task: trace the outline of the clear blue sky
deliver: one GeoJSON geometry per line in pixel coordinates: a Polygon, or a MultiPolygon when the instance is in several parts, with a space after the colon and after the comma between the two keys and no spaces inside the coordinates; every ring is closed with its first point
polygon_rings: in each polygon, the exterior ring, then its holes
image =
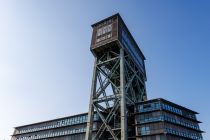
{"type": "Polygon", "coordinates": [[[92,75],[93,57],[89,50],[92,30],[90,25],[95,22],[106,17],[119,12],[145,55],[147,59],[146,64],[148,80],[147,83],[147,90],[149,99],[159,97],[164,98],[199,112],[198,119],[202,121],[201,129],[205,131],[204,137],[206,140],[210,139],[210,98],[210,5],[210,1],[200,0],[139,0],[125,1],[71,0],[0,0],[0,140],[4,139],[9,140],[15,126],[71,115],[87,111],[89,99],[92,75]]]}

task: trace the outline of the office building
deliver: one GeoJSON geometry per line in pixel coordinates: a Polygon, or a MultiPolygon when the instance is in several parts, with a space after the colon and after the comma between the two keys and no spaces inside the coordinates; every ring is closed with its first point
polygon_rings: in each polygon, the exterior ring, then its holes
{"type": "Polygon", "coordinates": [[[155,100],[150,100],[139,103],[138,104],[136,110],[136,116],[135,114],[137,129],[137,140],[203,140],[202,136],[202,132],[199,127],[199,122],[196,117],[197,112],[191,110],[176,104],[163,99],[153,99],[155,100]]]}
{"type": "MultiPolygon", "coordinates": [[[[196,117],[197,112],[191,110],[186,108],[163,99],[154,99],[136,103],[135,113],[130,115],[132,119],[128,120],[131,124],[136,126],[133,132],[134,136],[131,139],[142,140],[202,140],[202,132],[199,127],[199,122],[196,117]]],[[[40,139],[53,140],[85,140],[85,136],[87,119],[88,113],[78,114],[79,115],[70,116],[53,120],[16,127],[13,135],[12,136],[12,140],[36,140],[40,139]]],[[[101,119],[95,113],[94,117],[93,132],[93,137],[95,137],[95,133],[100,127],[102,123],[101,119]]],[[[108,138],[103,139],[109,139],[108,138]]]]}

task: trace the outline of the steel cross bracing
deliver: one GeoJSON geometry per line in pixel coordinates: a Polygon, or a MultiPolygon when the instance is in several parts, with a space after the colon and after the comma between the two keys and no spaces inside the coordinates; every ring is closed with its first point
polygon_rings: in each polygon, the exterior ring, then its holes
{"type": "Polygon", "coordinates": [[[136,104],[134,102],[142,101],[146,96],[145,83],[145,79],[140,69],[136,66],[134,62],[128,54],[121,47],[119,51],[107,50],[101,55],[95,58],[92,84],[90,101],[88,117],[86,133],[86,140],[97,140],[108,139],[108,137],[115,140],[127,140],[129,135],[127,130],[128,126],[127,121],[128,113],[133,113],[133,110],[128,110],[127,106],[136,104]],[[94,111],[101,118],[102,124],[95,130],[93,130],[93,117],[94,111]],[[95,131],[94,136],[92,131],[95,131]]]}

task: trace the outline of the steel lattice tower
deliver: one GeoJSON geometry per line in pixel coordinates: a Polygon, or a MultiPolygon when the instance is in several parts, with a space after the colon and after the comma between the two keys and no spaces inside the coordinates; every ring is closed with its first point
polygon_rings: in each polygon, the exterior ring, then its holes
{"type": "Polygon", "coordinates": [[[146,75],[144,62],[145,58],[129,31],[119,14],[116,14],[92,25],[93,31],[91,46],[91,50],[95,58],[93,73],[91,92],[89,108],[87,125],[86,134],[86,140],[104,140],[109,139],[120,140],[135,139],[137,129],[135,127],[135,118],[132,116],[135,112],[135,103],[141,101],[147,100],[145,83],[146,79],[146,75]],[[94,114],[98,115],[102,121],[96,130],[93,125],[93,121],[94,114]]]}

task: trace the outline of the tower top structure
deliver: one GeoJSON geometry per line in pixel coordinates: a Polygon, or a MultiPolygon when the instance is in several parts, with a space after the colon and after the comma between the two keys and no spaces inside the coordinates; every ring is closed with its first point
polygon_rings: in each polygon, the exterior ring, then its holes
{"type": "Polygon", "coordinates": [[[140,69],[141,69],[145,76],[146,78],[146,73],[144,67],[144,63],[145,57],[138,45],[133,37],[130,32],[119,13],[117,13],[100,21],[95,23],[96,24],[92,24],[93,31],[91,43],[91,47],[90,49],[94,55],[95,56],[100,56],[102,52],[106,49],[110,48],[110,46],[114,48],[113,49],[117,46],[119,47],[119,46],[126,50],[131,57],[132,57],[134,61],[140,69]],[[112,44],[114,45],[109,45],[112,44]]]}

